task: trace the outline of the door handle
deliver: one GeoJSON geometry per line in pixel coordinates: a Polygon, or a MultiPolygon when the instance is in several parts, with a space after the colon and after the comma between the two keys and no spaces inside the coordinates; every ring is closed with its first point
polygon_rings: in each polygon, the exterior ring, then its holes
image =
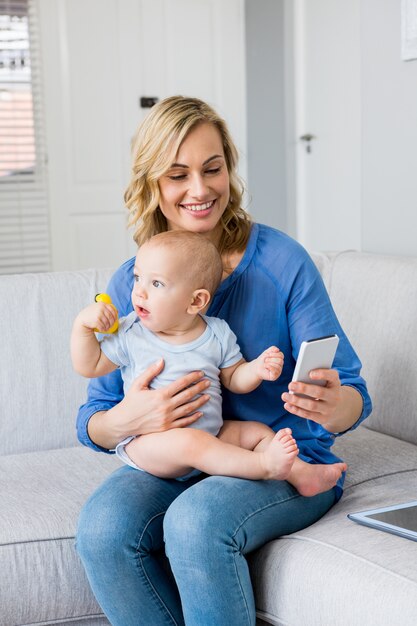
{"type": "Polygon", "coordinates": [[[307,133],[301,136],[300,135],[300,140],[306,143],[306,152],[309,153],[311,152],[311,144],[312,140],[316,139],[316,136],[312,135],[314,134],[307,133]]]}

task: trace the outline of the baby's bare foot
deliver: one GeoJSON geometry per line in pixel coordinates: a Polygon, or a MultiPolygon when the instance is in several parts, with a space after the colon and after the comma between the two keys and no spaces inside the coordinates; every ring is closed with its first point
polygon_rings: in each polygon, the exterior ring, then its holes
{"type": "Polygon", "coordinates": [[[299,460],[294,464],[289,481],[298,491],[301,495],[310,497],[329,490],[334,487],[344,471],[346,471],[347,467],[346,463],[338,463],[326,465],[310,464],[299,460]]]}
{"type": "Polygon", "coordinates": [[[298,452],[298,447],[296,442],[291,433],[291,429],[286,428],[277,432],[265,451],[261,453],[263,456],[264,465],[267,479],[284,480],[288,477],[298,452]]]}

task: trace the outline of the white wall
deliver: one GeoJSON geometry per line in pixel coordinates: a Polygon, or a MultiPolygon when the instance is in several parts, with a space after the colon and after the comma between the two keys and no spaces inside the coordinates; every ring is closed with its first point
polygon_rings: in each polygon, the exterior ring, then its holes
{"type": "Polygon", "coordinates": [[[46,119],[53,270],[117,266],[135,251],[132,234],[126,230],[127,211],[124,205],[123,194],[130,176],[130,143],[138,124],[149,110],[139,106],[140,96],[164,97],[180,94],[199,97],[211,103],[227,121],[242,156],[240,174],[246,178],[246,115],[244,27],[244,0],[102,0],[37,0],[40,16],[46,119]]]}
{"type": "Polygon", "coordinates": [[[417,60],[405,62],[401,60],[401,2],[397,0],[366,0],[361,2],[361,50],[362,70],[361,83],[362,117],[362,237],[364,250],[391,254],[417,255],[417,60]]]}
{"type": "Polygon", "coordinates": [[[248,177],[247,182],[250,200],[248,207],[249,212],[256,221],[263,222],[282,230],[288,230],[285,137],[285,90],[284,65],[285,42],[284,0],[245,0],[246,59],[248,167],[248,177]]]}
{"type": "Polygon", "coordinates": [[[294,9],[294,59],[295,125],[293,137],[288,146],[288,159],[293,153],[296,163],[296,173],[297,193],[295,197],[295,211],[297,219],[297,239],[310,250],[340,250],[361,247],[361,150],[360,53],[359,0],[296,0],[285,4],[287,9],[294,9]],[[315,137],[308,145],[300,139],[308,135],[315,137]]]}
{"type": "Polygon", "coordinates": [[[294,83],[286,86],[294,90],[296,106],[295,142],[305,131],[318,135],[308,156],[300,142],[297,149],[295,196],[294,204],[297,209],[297,237],[310,249],[332,249],[354,248],[377,253],[417,255],[417,60],[405,62],[401,57],[401,0],[296,0],[284,3],[294,18],[294,83]]]}
{"type": "MultiPolygon", "coordinates": [[[[253,201],[249,208],[256,219],[284,229],[318,250],[352,247],[375,252],[417,255],[417,154],[417,61],[401,61],[401,0],[285,0],[274,4],[248,0],[228,1],[226,14],[223,0],[181,0],[183,31],[198,32],[186,21],[199,4],[207,14],[212,28],[223,15],[222,29],[215,28],[217,41],[212,51],[214,58],[211,67],[220,68],[223,78],[204,79],[204,72],[197,75],[197,85],[224,114],[243,153],[242,174],[246,175],[246,154],[249,158],[248,179],[253,201]],[[354,200],[349,207],[336,200],[343,193],[337,183],[325,193],[332,203],[327,206],[318,200],[320,209],[298,217],[298,231],[295,224],[296,206],[301,197],[293,176],[295,152],[302,150],[294,119],[299,102],[293,106],[294,84],[292,58],[301,52],[284,43],[291,41],[294,6],[304,3],[326,29],[326,41],[333,45],[327,56],[320,54],[324,77],[331,76],[325,91],[319,82],[315,91],[332,103],[333,117],[329,126],[336,149],[333,160],[328,160],[323,180],[332,180],[349,147],[350,163],[361,172],[348,191],[354,200]],[[358,103],[358,112],[338,125],[335,120],[348,101],[358,103]],[[335,59],[354,59],[355,75],[350,62],[348,82],[345,71],[335,72],[335,59]],[[273,30],[285,40],[269,44],[270,37],[261,42],[264,24],[265,34],[273,30]],[[247,64],[245,68],[244,5],[248,21],[246,30],[247,64]],[[248,104],[249,145],[246,149],[246,100],[248,104]],[[358,137],[349,130],[354,122],[358,137]],[[270,118],[271,134],[265,133],[270,118]],[[285,151],[277,144],[285,140],[285,151]],[[338,97],[344,106],[337,107],[338,97]]],[[[46,111],[49,132],[50,184],[54,269],[94,265],[114,265],[127,256],[131,248],[124,227],[125,216],[122,195],[128,174],[128,142],[141,113],[136,102],[140,94],[162,96],[185,87],[194,94],[197,88],[187,80],[192,73],[184,57],[177,89],[172,82],[172,55],[168,54],[173,42],[154,47],[155,23],[148,29],[142,19],[151,5],[153,14],[173,8],[175,0],[86,0],[38,0],[43,20],[47,103],[46,111]],[[116,53],[100,57],[106,65],[95,84],[102,97],[88,102],[91,126],[78,116],[82,102],[74,91],[77,85],[90,92],[88,64],[93,58],[98,36],[101,50],[109,49],[102,32],[113,33],[109,46],[116,53]],[[78,12],[101,17],[100,30],[66,22],[70,8],[72,17],[78,12]],[[123,113],[113,117],[114,123],[100,124],[114,107],[123,113]],[[106,134],[88,140],[99,124],[107,127],[106,134]],[[142,61],[146,51],[151,57],[161,71],[142,61]],[[105,157],[103,146],[112,145],[110,158],[105,157]],[[125,37],[126,23],[136,36],[125,37]],[[90,41],[91,51],[82,48],[84,41],[90,41]],[[116,238],[118,252],[110,256],[116,238]],[[91,233],[95,233],[95,246],[91,249],[91,233]],[[80,193],[81,203],[73,196],[74,190],[80,193]],[[107,172],[106,182],[99,180],[107,172]],[[86,181],[85,172],[93,175],[86,181]]],[[[172,35],[167,11],[162,27],[172,35]]],[[[323,50],[324,40],[316,39],[317,53],[323,50]]],[[[306,87],[306,77],[297,86],[306,87]]]]}

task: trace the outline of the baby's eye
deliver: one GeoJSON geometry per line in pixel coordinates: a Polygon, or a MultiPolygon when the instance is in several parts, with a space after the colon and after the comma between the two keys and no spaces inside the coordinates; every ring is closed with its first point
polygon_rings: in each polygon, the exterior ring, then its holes
{"type": "Polygon", "coordinates": [[[152,283],[154,287],[159,288],[164,286],[163,283],[157,280],[153,280],[152,283]]]}
{"type": "Polygon", "coordinates": [[[134,282],[137,283],[140,281],[140,276],[135,274],[134,277],[134,282]]]}

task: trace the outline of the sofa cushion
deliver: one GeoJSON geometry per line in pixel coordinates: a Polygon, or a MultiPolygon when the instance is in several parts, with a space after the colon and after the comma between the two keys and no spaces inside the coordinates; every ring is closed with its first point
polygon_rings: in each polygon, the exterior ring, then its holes
{"type": "Polygon", "coordinates": [[[366,422],[367,427],[417,444],[417,353],[415,343],[417,335],[417,258],[398,257],[346,252],[334,257],[328,287],[332,302],[342,325],[363,364],[363,372],[374,406],[373,412],[366,422]]]}
{"type": "Polygon", "coordinates": [[[74,547],[74,537],[79,511],[89,495],[120,463],[115,457],[96,453],[84,448],[73,448],[6,456],[0,457],[0,491],[2,495],[2,505],[0,509],[0,569],[3,573],[0,584],[1,612],[1,623],[11,625],[54,623],[59,620],[95,618],[93,623],[103,623],[100,617],[101,611],[91,592],[82,566],[74,547]]]}
{"type": "Polygon", "coordinates": [[[417,543],[388,533],[360,526],[347,519],[347,513],[365,508],[415,499],[415,489],[407,482],[408,487],[404,487],[404,477],[400,474],[386,478],[376,479],[357,488],[346,496],[322,520],[303,531],[270,543],[251,557],[251,570],[256,596],[256,604],[263,617],[273,624],[296,626],[303,624],[310,626],[365,626],[415,626],[417,613],[417,543]]]}
{"type": "MultiPolygon", "coordinates": [[[[332,450],[349,465],[344,487],[345,494],[355,486],[369,481],[373,479],[398,473],[402,473],[405,480],[409,480],[406,476],[411,475],[417,470],[417,449],[415,445],[369,429],[364,426],[360,426],[355,430],[337,438],[332,450]]],[[[366,504],[364,508],[372,508],[366,504]]]]}
{"type": "Polygon", "coordinates": [[[350,467],[344,497],[329,513],[317,523],[304,530],[271,542],[252,555],[250,562],[259,615],[272,624],[291,626],[302,624],[321,626],[329,624],[333,626],[391,626],[395,624],[415,626],[417,611],[417,543],[388,533],[360,526],[347,518],[347,513],[415,500],[417,479],[417,446],[361,427],[354,432],[341,438],[337,443],[338,454],[345,458],[350,467]]]}
{"type": "MultiPolygon", "coordinates": [[[[10,573],[1,581],[2,615],[5,624],[21,625],[81,619],[89,617],[95,623],[100,624],[100,610],[90,590],[81,564],[74,548],[74,535],[79,511],[89,495],[119,463],[115,458],[93,452],[87,449],[74,448],[0,457],[0,487],[3,499],[0,515],[0,571],[10,573]]],[[[401,488],[403,477],[417,475],[417,451],[415,446],[361,427],[337,441],[337,451],[350,465],[344,498],[320,523],[292,536],[271,543],[251,560],[258,597],[258,606],[272,616],[289,615],[281,612],[281,574],[287,577],[287,567],[303,558],[303,566],[297,574],[308,585],[308,575],[301,576],[301,569],[310,575],[309,559],[315,559],[315,568],[322,559],[333,576],[344,579],[343,567],[350,567],[351,560],[356,565],[357,555],[343,544],[357,549],[361,542],[368,543],[369,529],[364,529],[346,519],[346,513],[411,498],[408,491],[402,495],[401,488]],[[275,551],[285,543],[287,547],[284,555],[275,551]],[[258,583],[258,579],[266,586],[267,599],[258,583]],[[391,487],[384,498],[386,480],[391,487]],[[299,547],[295,540],[304,542],[299,547]]],[[[397,546],[388,550],[390,561],[398,554],[401,576],[415,565],[417,554],[404,560],[397,546]]],[[[386,570],[385,555],[382,551],[377,571],[386,570]]],[[[376,542],[398,539],[408,546],[413,542],[390,537],[381,539],[378,531],[376,542]]],[[[288,620],[289,624],[311,623],[307,620],[288,620]]]]}
{"type": "Polygon", "coordinates": [[[92,300],[97,292],[104,290],[111,272],[110,270],[88,271],[0,276],[0,317],[2,324],[2,335],[8,339],[2,342],[2,360],[12,366],[3,368],[0,380],[0,454],[11,454],[76,445],[75,418],[79,405],[85,401],[87,381],[73,371],[69,349],[69,342],[72,323],[77,313],[92,300]]]}

